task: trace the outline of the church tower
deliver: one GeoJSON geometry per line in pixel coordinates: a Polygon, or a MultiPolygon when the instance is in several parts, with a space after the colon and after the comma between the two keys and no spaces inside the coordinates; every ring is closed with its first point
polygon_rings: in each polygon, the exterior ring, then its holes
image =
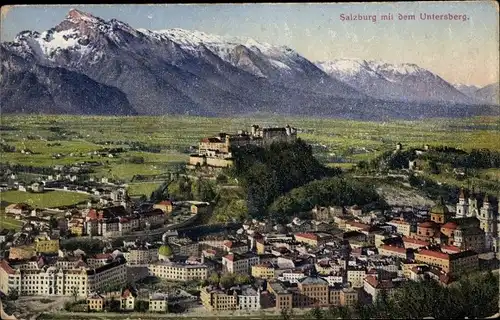
{"type": "Polygon", "coordinates": [[[460,190],[459,199],[459,200],[456,207],[456,217],[459,218],[463,218],[469,215],[469,205],[466,201],[464,190],[462,187],[460,190]]]}
{"type": "Polygon", "coordinates": [[[494,238],[496,231],[496,220],[494,217],[493,208],[489,202],[489,198],[488,194],[485,194],[483,205],[480,210],[479,216],[480,224],[480,228],[484,231],[485,235],[486,245],[486,249],[492,250],[493,246],[494,238]]]}
{"type": "Polygon", "coordinates": [[[472,190],[469,195],[468,204],[468,212],[467,217],[474,217],[479,215],[478,203],[477,198],[474,192],[474,188],[472,188],[472,190]]]}

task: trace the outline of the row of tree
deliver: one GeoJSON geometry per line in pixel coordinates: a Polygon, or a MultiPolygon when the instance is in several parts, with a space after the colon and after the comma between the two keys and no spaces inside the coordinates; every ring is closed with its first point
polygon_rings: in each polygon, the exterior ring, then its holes
{"type": "Polygon", "coordinates": [[[232,287],[236,285],[241,285],[250,284],[251,280],[250,276],[246,274],[230,273],[225,273],[221,275],[215,272],[210,275],[208,279],[201,282],[201,286],[205,286],[209,285],[220,286],[226,289],[230,289],[232,287]]]}
{"type": "Polygon", "coordinates": [[[340,177],[333,177],[314,181],[293,190],[285,195],[280,197],[273,202],[269,209],[270,214],[276,218],[289,215],[294,213],[308,211],[317,205],[324,206],[336,206],[363,205],[375,203],[379,206],[384,206],[384,203],[373,187],[354,179],[347,179],[340,177]]]}

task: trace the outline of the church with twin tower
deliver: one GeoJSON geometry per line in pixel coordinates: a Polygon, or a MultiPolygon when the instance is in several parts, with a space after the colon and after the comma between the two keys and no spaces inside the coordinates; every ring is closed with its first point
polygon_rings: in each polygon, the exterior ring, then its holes
{"type": "Polygon", "coordinates": [[[466,192],[463,188],[460,190],[459,199],[456,208],[456,218],[476,217],[480,223],[480,228],[485,232],[485,246],[488,251],[493,251],[498,253],[500,244],[499,241],[500,213],[500,197],[498,197],[494,204],[492,197],[487,194],[481,200],[478,195],[473,192],[466,192]]]}

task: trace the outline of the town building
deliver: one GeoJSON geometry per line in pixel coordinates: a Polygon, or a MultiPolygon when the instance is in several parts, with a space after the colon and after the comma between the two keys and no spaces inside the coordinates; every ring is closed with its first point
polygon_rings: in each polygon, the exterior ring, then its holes
{"type": "Polygon", "coordinates": [[[222,258],[222,266],[224,272],[244,274],[250,274],[252,266],[259,264],[259,256],[250,253],[242,254],[238,254],[232,253],[227,255],[222,258]]]}
{"type": "Polygon", "coordinates": [[[470,272],[478,269],[479,265],[478,255],[476,252],[468,250],[452,254],[426,249],[422,249],[415,253],[415,261],[437,267],[444,271],[446,273],[454,274],[462,272],[470,272]]]}
{"type": "Polygon", "coordinates": [[[123,286],[126,281],[127,272],[125,259],[119,257],[108,263],[95,268],[89,268],[87,264],[82,260],[78,260],[68,268],[68,264],[63,261],[59,262],[57,258],[46,258],[41,256],[34,260],[30,260],[22,263],[9,265],[7,261],[3,260],[0,263],[0,277],[4,293],[7,294],[12,290],[16,290],[22,295],[65,296],[71,296],[75,294],[81,297],[87,297],[90,293],[99,291],[109,286],[123,286]],[[7,286],[2,284],[7,283],[7,286]]]}
{"type": "Polygon", "coordinates": [[[208,266],[201,264],[186,264],[176,263],[168,261],[158,261],[160,262],[153,263],[149,265],[149,271],[150,275],[153,275],[162,279],[180,281],[203,280],[208,278],[208,266]]]}
{"type": "Polygon", "coordinates": [[[159,293],[155,293],[150,295],[149,300],[149,312],[160,313],[166,313],[168,310],[168,295],[159,293]]]}

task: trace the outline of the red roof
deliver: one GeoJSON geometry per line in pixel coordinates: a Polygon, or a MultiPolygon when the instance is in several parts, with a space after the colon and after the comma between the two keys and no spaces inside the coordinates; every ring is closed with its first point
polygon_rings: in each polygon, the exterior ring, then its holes
{"type": "Polygon", "coordinates": [[[158,205],[160,205],[171,206],[172,204],[173,203],[169,200],[165,200],[158,203],[158,205]]]}
{"type": "Polygon", "coordinates": [[[95,209],[91,209],[91,211],[90,209],[87,215],[87,218],[90,220],[96,220],[98,219],[98,215],[96,210],[95,209]]]}
{"type": "Polygon", "coordinates": [[[233,246],[233,242],[228,240],[227,240],[223,242],[223,245],[229,248],[231,248],[233,246]]]}
{"type": "Polygon", "coordinates": [[[381,246],[382,249],[394,252],[403,253],[407,254],[406,253],[406,248],[399,247],[387,245],[385,245],[385,244],[381,246]]]}
{"type": "Polygon", "coordinates": [[[426,221],[426,222],[421,223],[417,226],[419,227],[424,228],[435,228],[436,226],[436,224],[434,222],[430,221],[426,221]]]}
{"type": "Polygon", "coordinates": [[[0,268],[1,268],[8,274],[15,274],[15,272],[13,268],[4,260],[0,260],[0,268]]]}
{"type": "Polygon", "coordinates": [[[441,245],[441,250],[444,251],[444,250],[449,251],[455,253],[459,252],[461,251],[459,247],[450,245],[441,245]]]}
{"type": "Polygon", "coordinates": [[[112,257],[112,255],[108,253],[109,254],[105,254],[103,253],[101,254],[97,254],[93,257],[96,259],[108,259],[112,257]]]}
{"type": "Polygon", "coordinates": [[[131,294],[132,296],[132,294],[129,289],[125,289],[125,290],[122,295],[123,298],[128,298],[131,294]]]}
{"type": "Polygon", "coordinates": [[[232,254],[228,254],[230,255],[225,255],[227,256],[223,257],[232,262],[234,261],[234,255],[232,254]]]}
{"type": "Polygon", "coordinates": [[[400,224],[405,225],[409,225],[409,223],[403,219],[399,218],[400,219],[394,219],[389,222],[389,223],[400,224]]]}
{"type": "Polygon", "coordinates": [[[366,224],[353,221],[349,221],[347,222],[346,223],[346,224],[356,227],[364,229],[362,228],[368,228],[371,226],[366,224]]]}
{"type": "Polygon", "coordinates": [[[450,222],[452,221],[448,222],[441,227],[442,228],[449,229],[453,229],[453,230],[457,228],[459,226],[454,222],[450,222]]]}
{"type": "Polygon", "coordinates": [[[407,237],[404,237],[402,238],[403,242],[406,242],[420,245],[424,246],[428,246],[430,243],[426,241],[415,239],[407,237]]]}
{"type": "Polygon", "coordinates": [[[316,234],[310,233],[296,233],[295,236],[296,239],[298,237],[310,239],[313,240],[317,240],[318,238],[316,234]]]}
{"type": "Polygon", "coordinates": [[[421,249],[418,253],[418,254],[426,256],[429,256],[441,259],[445,259],[448,260],[449,258],[449,254],[431,250],[425,249],[421,249]]]}

